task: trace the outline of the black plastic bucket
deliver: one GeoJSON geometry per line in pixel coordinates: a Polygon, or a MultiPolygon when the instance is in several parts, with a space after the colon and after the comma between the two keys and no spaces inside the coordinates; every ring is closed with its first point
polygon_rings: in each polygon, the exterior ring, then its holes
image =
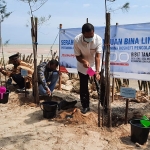
{"type": "Polygon", "coordinates": [[[51,119],[55,117],[56,115],[56,114],[58,103],[53,101],[49,101],[51,102],[44,102],[40,103],[40,106],[43,111],[43,117],[49,119],[51,119]]]}
{"type": "Polygon", "coordinates": [[[3,94],[3,99],[0,98],[0,103],[5,104],[8,102],[9,95],[10,91],[9,90],[5,90],[7,91],[3,94]]]}
{"type": "Polygon", "coordinates": [[[130,120],[129,122],[131,125],[131,141],[135,143],[137,142],[138,143],[142,145],[146,143],[148,138],[149,132],[150,127],[145,127],[140,123],[140,119],[133,119],[135,120],[130,120]]]}

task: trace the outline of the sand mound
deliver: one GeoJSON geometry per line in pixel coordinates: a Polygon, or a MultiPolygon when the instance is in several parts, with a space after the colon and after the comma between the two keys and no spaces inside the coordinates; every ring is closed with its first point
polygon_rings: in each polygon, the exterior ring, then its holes
{"type": "Polygon", "coordinates": [[[98,122],[98,118],[97,114],[93,112],[89,112],[85,114],[82,114],[80,110],[81,109],[76,109],[75,113],[74,113],[72,118],[68,117],[65,116],[71,115],[74,109],[73,107],[72,109],[70,109],[60,112],[56,118],[57,121],[62,121],[72,124],[86,124],[92,126],[96,126],[98,122]]]}

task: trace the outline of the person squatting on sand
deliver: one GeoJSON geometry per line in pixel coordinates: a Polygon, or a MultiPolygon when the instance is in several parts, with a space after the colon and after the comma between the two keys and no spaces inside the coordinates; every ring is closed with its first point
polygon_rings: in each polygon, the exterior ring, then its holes
{"type": "Polygon", "coordinates": [[[59,74],[59,71],[57,71],[57,66],[58,68],[59,62],[56,60],[51,60],[47,63],[48,62],[43,62],[39,65],[37,67],[38,83],[39,95],[49,95],[49,97],[52,93],[58,80],[60,72],[59,74]]]}
{"type": "Polygon", "coordinates": [[[98,80],[100,80],[100,56],[102,52],[102,38],[98,35],[94,33],[94,27],[92,24],[88,23],[87,23],[82,26],[82,33],[76,36],[74,40],[74,52],[76,56],[77,62],[77,68],[80,80],[80,98],[83,109],[81,112],[85,114],[86,112],[90,111],[89,104],[89,97],[88,82],[89,76],[87,73],[88,68],[90,67],[96,72],[95,77],[98,80]]]}
{"type": "Polygon", "coordinates": [[[24,91],[25,87],[25,80],[26,82],[26,86],[27,88],[31,88],[32,82],[32,75],[34,71],[32,67],[32,65],[30,65],[30,64],[23,61],[19,59],[19,54],[17,54],[19,53],[15,54],[9,57],[9,64],[13,64],[14,67],[13,67],[12,71],[8,71],[2,68],[0,68],[0,72],[4,75],[9,77],[15,81],[13,82],[17,83],[15,84],[19,86],[19,89],[17,89],[17,92],[21,92],[24,91]],[[21,74],[21,69],[27,70],[28,74],[27,77],[24,78],[21,74]]]}

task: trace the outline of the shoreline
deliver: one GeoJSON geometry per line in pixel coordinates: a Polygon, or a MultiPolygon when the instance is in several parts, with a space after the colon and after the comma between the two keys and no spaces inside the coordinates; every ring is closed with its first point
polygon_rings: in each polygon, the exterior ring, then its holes
{"type": "MultiPolygon", "coordinates": [[[[32,44],[19,44],[17,45],[13,44],[15,45],[11,44],[13,45],[8,45],[3,47],[4,58],[6,62],[7,60],[8,62],[8,57],[14,54],[19,52],[22,56],[21,56],[22,58],[24,54],[26,59],[29,54],[29,57],[32,53],[33,54],[33,49],[32,44]]],[[[40,61],[42,57],[43,54],[43,60],[46,59],[50,59],[51,57],[51,49],[53,52],[57,52],[57,55],[59,55],[59,45],[53,45],[53,46],[49,44],[45,45],[44,44],[42,45],[38,45],[37,48],[37,57],[38,61],[40,61]]],[[[2,49],[1,49],[0,53],[0,57],[3,58],[2,49]]],[[[33,60],[33,55],[32,57],[33,60]]]]}

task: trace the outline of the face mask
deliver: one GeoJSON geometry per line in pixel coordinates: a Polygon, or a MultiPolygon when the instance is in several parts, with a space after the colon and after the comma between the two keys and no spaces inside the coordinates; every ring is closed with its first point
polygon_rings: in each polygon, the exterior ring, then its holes
{"type": "Polygon", "coordinates": [[[89,42],[93,41],[93,38],[84,38],[85,41],[89,43],[89,42]]]}

